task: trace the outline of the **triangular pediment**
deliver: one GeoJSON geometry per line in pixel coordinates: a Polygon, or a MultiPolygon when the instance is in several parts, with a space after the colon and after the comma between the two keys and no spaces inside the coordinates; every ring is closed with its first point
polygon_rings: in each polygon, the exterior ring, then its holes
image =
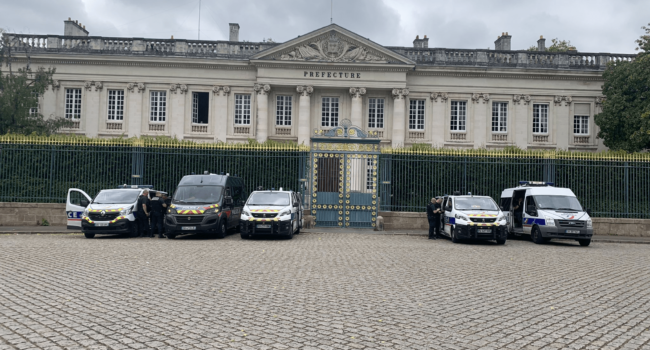
{"type": "Polygon", "coordinates": [[[296,38],[252,56],[250,60],[300,61],[298,62],[332,63],[354,63],[399,64],[414,65],[415,62],[368,39],[360,36],[335,24],[332,24],[296,38]]]}

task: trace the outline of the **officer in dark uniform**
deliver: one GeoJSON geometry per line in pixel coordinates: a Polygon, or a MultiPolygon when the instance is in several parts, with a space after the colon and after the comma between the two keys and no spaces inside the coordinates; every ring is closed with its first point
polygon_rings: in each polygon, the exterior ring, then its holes
{"type": "MultiPolygon", "coordinates": [[[[436,220],[435,218],[436,202],[436,198],[431,198],[431,200],[426,209],[429,226],[429,234],[428,238],[431,239],[435,240],[436,239],[435,230],[436,225],[435,224],[436,220]]],[[[438,217],[438,222],[439,220],[439,215],[438,217]]]]}
{"type": "Polygon", "coordinates": [[[150,226],[149,222],[150,208],[149,192],[146,188],[142,193],[138,199],[136,212],[139,231],[139,237],[148,237],[150,234],[150,226]]]}
{"type": "Polygon", "coordinates": [[[167,204],[165,203],[165,199],[160,192],[157,192],[155,196],[151,200],[151,235],[154,236],[154,228],[157,233],[159,238],[163,238],[163,219],[167,208],[167,204]]]}
{"type": "Polygon", "coordinates": [[[442,206],[442,198],[438,196],[434,205],[434,209],[433,213],[434,219],[434,227],[435,231],[434,235],[434,239],[440,235],[441,222],[442,206]]]}

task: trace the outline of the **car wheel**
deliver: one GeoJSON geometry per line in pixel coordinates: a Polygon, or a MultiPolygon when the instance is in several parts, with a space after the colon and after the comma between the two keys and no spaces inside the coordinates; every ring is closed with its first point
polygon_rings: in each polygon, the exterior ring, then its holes
{"type": "Polygon", "coordinates": [[[93,233],[84,233],[85,238],[86,238],[90,239],[95,237],[95,234],[93,233]]]}
{"type": "Polygon", "coordinates": [[[250,238],[249,234],[241,232],[240,231],[240,235],[242,239],[248,239],[250,238]]]}
{"type": "Polygon", "coordinates": [[[497,239],[496,241],[497,245],[504,245],[506,243],[506,239],[497,239]]]}
{"type": "Polygon", "coordinates": [[[300,226],[300,221],[297,221],[297,226],[296,224],[297,228],[296,231],[293,233],[297,235],[300,234],[301,224],[300,226]]]}
{"type": "Polygon", "coordinates": [[[451,231],[451,239],[453,243],[459,243],[460,241],[460,240],[457,236],[457,228],[453,227],[452,227],[450,231],[451,231]]]}
{"type": "Polygon", "coordinates": [[[590,245],[591,241],[591,239],[582,239],[578,240],[578,241],[580,245],[581,246],[586,247],[590,245]]]}
{"type": "Polygon", "coordinates": [[[175,239],[176,235],[171,233],[167,233],[166,235],[167,239],[173,239],[171,240],[175,239]]]}
{"type": "Polygon", "coordinates": [[[286,239],[292,239],[294,235],[293,228],[293,227],[289,230],[289,234],[286,235],[286,239]]]}
{"type": "Polygon", "coordinates": [[[221,239],[225,238],[227,229],[225,220],[221,220],[219,226],[217,233],[217,238],[221,239]]]}
{"type": "Polygon", "coordinates": [[[538,228],[540,227],[534,226],[532,230],[531,237],[532,241],[536,244],[541,244],[545,243],[544,237],[543,239],[540,229],[538,228]]]}

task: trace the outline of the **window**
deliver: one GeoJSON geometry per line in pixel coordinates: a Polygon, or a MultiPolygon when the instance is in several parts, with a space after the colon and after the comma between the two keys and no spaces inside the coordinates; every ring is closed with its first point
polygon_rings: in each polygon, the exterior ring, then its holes
{"type": "Polygon", "coordinates": [[[424,106],[425,100],[410,100],[409,117],[409,130],[424,130],[424,106]]]}
{"type": "Polygon", "coordinates": [[[124,113],[124,90],[108,90],[108,120],[113,121],[122,121],[124,113]]]}
{"type": "Polygon", "coordinates": [[[536,209],[536,206],[532,196],[528,196],[527,198],[526,196],[526,201],[525,212],[530,215],[533,214],[528,210],[532,207],[535,207],[536,209]]]}
{"type": "Polygon", "coordinates": [[[65,119],[74,119],[79,120],[81,117],[81,88],[77,89],[66,89],[65,100],[65,119]]]}
{"type": "Polygon", "coordinates": [[[276,125],[281,126],[291,126],[292,100],[292,96],[277,96],[276,103],[276,125]]]}
{"type": "Polygon", "coordinates": [[[578,104],[577,102],[574,106],[574,134],[581,135],[589,135],[589,126],[590,104],[578,104]]]}
{"type": "Polygon", "coordinates": [[[369,98],[369,111],[368,128],[384,128],[384,107],[385,103],[383,98],[369,98]]]}
{"type": "Polygon", "coordinates": [[[338,126],[339,110],[339,97],[322,97],[322,119],[321,126],[326,127],[333,127],[338,126]]]}
{"type": "Polygon", "coordinates": [[[251,95],[247,94],[235,94],[235,110],[234,123],[240,125],[251,125],[251,95]]]}
{"type": "Polygon", "coordinates": [[[150,122],[166,122],[166,91],[150,91],[150,122]]]}
{"type": "Polygon", "coordinates": [[[540,133],[544,134],[548,133],[548,104],[533,104],[533,133],[540,133]]]}
{"type": "Polygon", "coordinates": [[[466,121],[467,101],[451,101],[451,108],[450,131],[466,131],[466,121]]]}
{"type": "Polygon", "coordinates": [[[492,112],[492,132],[503,133],[507,132],[507,110],[508,104],[504,102],[494,102],[492,112]]]}
{"type": "Polygon", "coordinates": [[[192,92],[192,124],[208,124],[209,108],[209,93],[205,92],[192,92]]]}

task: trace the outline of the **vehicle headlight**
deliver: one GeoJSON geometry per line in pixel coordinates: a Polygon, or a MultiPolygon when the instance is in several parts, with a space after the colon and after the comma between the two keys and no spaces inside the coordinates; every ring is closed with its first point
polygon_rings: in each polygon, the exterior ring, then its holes
{"type": "Polygon", "coordinates": [[[457,214],[455,215],[456,219],[458,219],[466,221],[470,221],[468,217],[467,217],[463,215],[457,214]]]}
{"type": "Polygon", "coordinates": [[[214,209],[214,213],[219,213],[221,209],[218,207],[214,209]]]}
{"type": "Polygon", "coordinates": [[[283,216],[288,215],[290,214],[290,210],[284,210],[278,215],[279,217],[283,216]]]}
{"type": "Polygon", "coordinates": [[[588,228],[592,228],[593,226],[592,220],[590,218],[588,221],[587,219],[586,226],[588,228]]]}
{"type": "Polygon", "coordinates": [[[175,208],[170,207],[167,211],[167,213],[176,214],[177,212],[175,208]]]}
{"type": "Polygon", "coordinates": [[[546,225],[549,226],[555,226],[555,223],[553,218],[549,217],[545,217],[546,221],[546,225]]]}
{"type": "Polygon", "coordinates": [[[124,209],[120,211],[120,215],[123,216],[127,216],[127,215],[131,214],[132,211],[132,207],[129,208],[125,209],[124,209]]]}
{"type": "Polygon", "coordinates": [[[503,214],[499,214],[496,219],[497,222],[502,221],[504,219],[504,215],[503,214]]]}
{"type": "Polygon", "coordinates": [[[83,217],[87,217],[89,214],[89,209],[86,208],[83,213],[82,215],[83,217]]]}
{"type": "Polygon", "coordinates": [[[243,215],[250,216],[248,217],[252,216],[251,212],[248,210],[244,209],[243,211],[243,215]]]}

